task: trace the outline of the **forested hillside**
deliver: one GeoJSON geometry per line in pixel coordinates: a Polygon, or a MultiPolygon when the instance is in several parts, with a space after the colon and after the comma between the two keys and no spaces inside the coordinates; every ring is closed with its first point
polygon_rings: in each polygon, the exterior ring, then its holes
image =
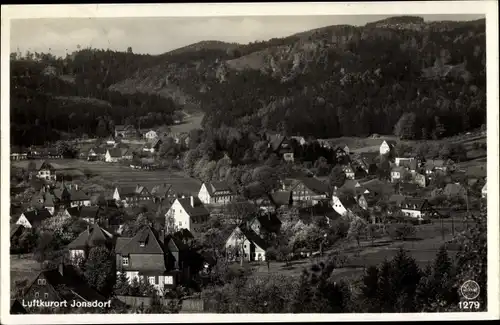
{"type": "Polygon", "coordinates": [[[373,133],[397,135],[409,139],[439,138],[481,126],[486,119],[485,42],[485,21],[459,22],[424,22],[420,17],[395,17],[360,27],[338,25],[304,32],[284,38],[242,45],[212,41],[202,42],[157,56],[134,54],[131,48],[126,52],[84,49],[62,58],[37,53],[11,57],[11,109],[12,141],[21,144],[29,144],[58,139],[61,131],[76,134],[107,135],[115,124],[132,123],[141,128],[170,123],[175,110],[188,106],[205,112],[204,126],[218,128],[223,125],[234,127],[250,126],[261,129],[321,138],[344,136],[365,136],[373,133]]]}

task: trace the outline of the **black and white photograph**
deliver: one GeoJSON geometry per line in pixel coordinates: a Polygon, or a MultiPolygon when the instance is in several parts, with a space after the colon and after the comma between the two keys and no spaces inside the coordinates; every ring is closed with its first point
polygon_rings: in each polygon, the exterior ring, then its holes
{"type": "Polygon", "coordinates": [[[40,14],[28,6],[2,6],[2,205],[2,324],[62,323],[52,315],[65,315],[65,321],[78,322],[100,314],[106,323],[172,321],[217,320],[218,315],[245,314],[252,320],[312,320],[316,313],[321,320],[366,319],[417,314],[416,318],[489,319],[498,318],[498,212],[498,15],[497,1],[434,2],[422,7],[413,2],[331,4],[297,3],[311,12],[287,3],[245,4],[241,7],[221,4],[139,5],[119,5],[85,6],[42,5],[40,14]]]}

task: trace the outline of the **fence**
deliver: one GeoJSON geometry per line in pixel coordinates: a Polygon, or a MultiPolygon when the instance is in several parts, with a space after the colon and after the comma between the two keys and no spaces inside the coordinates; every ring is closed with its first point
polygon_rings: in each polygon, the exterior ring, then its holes
{"type": "MultiPolygon", "coordinates": [[[[204,300],[200,299],[187,298],[182,300],[181,313],[200,312],[204,312],[205,308],[204,300]]],[[[137,307],[141,305],[148,306],[151,304],[152,299],[151,297],[135,296],[117,296],[117,299],[129,306],[137,307]]],[[[167,305],[172,300],[168,299],[162,298],[163,305],[167,305]]]]}

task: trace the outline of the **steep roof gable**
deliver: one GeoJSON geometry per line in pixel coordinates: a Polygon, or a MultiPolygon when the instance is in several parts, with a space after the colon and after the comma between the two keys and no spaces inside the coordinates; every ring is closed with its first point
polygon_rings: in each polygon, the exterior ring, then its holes
{"type": "Polygon", "coordinates": [[[209,215],[210,214],[208,210],[206,209],[204,205],[198,197],[193,197],[193,200],[194,206],[191,205],[191,199],[192,198],[189,197],[185,198],[181,198],[177,199],[186,212],[190,217],[205,216],[209,215]]]}
{"type": "Polygon", "coordinates": [[[99,226],[95,224],[83,232],[73,241],[68,245],[68,249],[83,249],[89,247],[93,247],[98,246],[102,244],[111,242],[113,238],[113,235],[99,226]]]}
{"type": "Polygon", "coordinates": [[[117,253],[124,254],[165,254],[165,250],[157,237],[157,235],[151,227],[147,226],[142,228],[134,237],[118,250],[118,248],[116,249],[117,253]]]}

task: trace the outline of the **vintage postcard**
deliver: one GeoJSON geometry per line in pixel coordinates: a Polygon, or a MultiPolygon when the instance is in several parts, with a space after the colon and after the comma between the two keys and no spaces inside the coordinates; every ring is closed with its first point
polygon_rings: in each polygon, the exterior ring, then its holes
{"type": "Polygon", "coordinates": [[[498,2],[494,1],[430,2],[82,5],[2,6],[1,215],[1,319],[4,324],[122,323],[266,321],[279,322],[353,320],[475,320],[499,318],[498,2]]]}

